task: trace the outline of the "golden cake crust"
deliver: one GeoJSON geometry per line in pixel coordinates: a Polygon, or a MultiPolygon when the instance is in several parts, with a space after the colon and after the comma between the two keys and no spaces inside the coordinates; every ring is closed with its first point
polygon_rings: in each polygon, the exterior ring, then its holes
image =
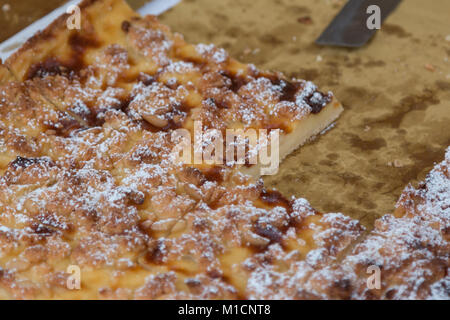
{"type": "Polygon", "coordinates": [[[448,297],[448,207],[444,200],[437,208],[435,199],[448,199],[448,161],[433,171],[425,189],[405,191],[394,216],[387,216],[378,222],[375,230],[367,234],[359,223],[341,214],[316,212],[305,199],[287,199],[274,190],[267,190],[261,182],[243,174],[233,165],[191,165],[175,163],[172,158],[171,132],[180,128],[193,132],[194,121],[201,121],[203,129],[281,129],[282,157],[322,130],[339,115],[343,108],[331,93],[322,93],[310,82],[286,78],[281,74],[263,71],[232,59],[224,50],[211,45],[191,45],[152,16],[140,17],[121,0],[86,0],[81,3],[82,30],[67,30],[65,14],[32,38],[0,67],[0,299],[222,299],[257,298],[269,299],[350,298],[423,298],[448,297]],[[376,264],[386,274],[380,291],[366,290],[365,267],[376,264]],[[68,289],[71,265],[81,269],[81,290],[68,289]],[[420,272],[424,279],[420,284],[412,278],[420,272]]]}

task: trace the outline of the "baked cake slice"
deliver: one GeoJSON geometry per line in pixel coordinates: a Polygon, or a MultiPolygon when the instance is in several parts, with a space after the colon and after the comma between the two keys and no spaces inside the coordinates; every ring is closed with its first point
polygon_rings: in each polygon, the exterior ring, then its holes
{"type": "Polygon", "coordinates": [[[286,79],[282,74],[263,71],[230,58],[224,50],[211,45],[191,45],[152,16],[140,17],[121,0],[86,0],[81,3],[81,30],[68,30],[65,14],[32,38],[0,68],[0,298],[9,299],[116,299],[361,298],[448,297],[448,160],[433,171],[424,188],[416,191],[409,187],[400,201],[396,215],[383,218],[369,235],[359,223],[341,214],[316,212],[304,199],[287,199],[257,180],[261,167],[250,163],[195,164],[173,162],[172,132],[183,128],[193,135],[197,121],[203,130],[215,129],[225,135],[227,129],[281,130],[280,159],[311,137],[326,128],[343,110],[332,94],[323,94],[310,82],[286,79]],[[373,264],[381,268],[386,276],[379,291],[366,290],[364,269],[373,264]],[[68,289],[69,267],[79,267],[81,274],[81,290],[68,289]]]}
{"type": "MultiPolygon", "coordinates": [[[[415,190],[411,185],[406,187],[397,204],[395,212],[384,216],[376,221],[374,230],[362,237],[354,247],[332,263],[323,265],[312,272],[311,267],[296,263],[291,264],[285,272],[279,272],[269,263],[259,261],[254,270],[249,273],[248,297],[256,299],[389,299],[427,299],[448,300],[450,296],[450,239],[449,235],[450,217],[450,147],[444,161],[436,166],[428,175],[425,181],[415,190]],[[379,285],[375,287],[376,271],[380,272],[378,276],[379,285]]],[[[255,259],[246,262],[253,264],[255,259]]]]}
{"type": "MultiPolygon", "coordinates": [[[[281,270],[289,266],[289,262],[319,257],[325,264],[329,256],[331,260],[355,240],[362,230],[358,223],[341,215],[324,215],[314,212],[304,200],[286,201],[280,194],[266,190],[260,185],[235,180],[236,187],[220,187],[216,182],[204,180],[197,195],[189,201],[170,203],[164,209],[181,209],[195,199],[199,202],[187,210],[187,214],[165,236],[157,233],[164,229],[164,223],[154,222],[138,208],[142,204],[142,195],[129,188],[118,185],[108,171],[85,168],[84,169],[66,169],[48,158],[17,158],[0,179],[0,295],[2,298],[136,298],[136,299],[156,299],[156,298],[244,298],[248,296],[245,290],[246,281],[240,282],[250,267],[243,270],[236,269],[240,262],[259,254],[267,254],[267,260],[276,263],[281,270]],[[68,266],[77,265],[81,271],[81,290],[67,290],[68,266]],[[268,260],[274,251],[286,250],[289,261],[268,260]]],[[[185,196],[193,195],[193,191],[188,191],[185,196]]]]}

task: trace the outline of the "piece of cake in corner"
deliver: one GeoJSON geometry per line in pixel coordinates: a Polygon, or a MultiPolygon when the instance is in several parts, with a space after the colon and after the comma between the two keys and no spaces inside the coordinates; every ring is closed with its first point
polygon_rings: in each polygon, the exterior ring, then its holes
{"type": "MultiPolygon", "coordinates": [[[[255,66],[243,64],[228,56],[226,51],[211,45],[194,45],[186,43],[180,34],[173,33],[153,16],[141,17],[130,9],[123,0],[100,0],[81,2],[82,25],[80,30],[70,30],[65,26],[68,15],[64,15],[31,39],[5,62],[8,67],[20,81],[28,81],[41,90],[41,94],[60,110],[68,113],[83,125],[89,127],[101,125],[103,116],[108,109],[121,109],[133,120],[146,122],[149,130],[169,130],[184,128],[193,131],[194,121],[200,121],[204,130],[214,128],[222,131],[224,137],[226,129],[264,129],[269,130],[280,129],[279,162],[301,145],[331,125],[344,109],[332,94],[320,92],[314,84],[302,80],[290,79],[279,73],[258,70],[255,66]]],[[[257,178],[261,173],[261,161],[256,164],[239,165],[242,171],[257,178]]]]}

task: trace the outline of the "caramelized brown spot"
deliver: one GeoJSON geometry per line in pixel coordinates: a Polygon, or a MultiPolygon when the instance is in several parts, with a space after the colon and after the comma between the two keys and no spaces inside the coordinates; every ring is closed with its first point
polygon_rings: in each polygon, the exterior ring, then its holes
{"type": "Polygon", "coordinates": [[[204,184],[206,180],[205,176],[199,169],[191,167],[185,167],[187,168],[183,168],[181,173],[179,177],[180,180],[187,183],[197,185],[195,186],[200,186],[204,184]]]}
{"type": "Polygon", "coordinates": [[[247,84],[248,82],[245,77],[234,75],[227,71],[221,71],[220,74],[230,79],[231,81],[231,85],[230,90],[234,92],[235,93],[237,93],[241,87],[247,84]]]}
{"type": "Polygon", "coordinates": [[[158,264],[163,262],[164,254],[164,246],[165,246],[163,242],[159,240],[155,241],[154,241],[149,249],[149,250],[145,256],[145,259],[149,262],[158,264]]]}
{"type": "Polygon", "coordinates": [[[31,65],[26,75],[26,79],[41,78],[48,76],[63,75],[68,77],[72,71],[70,66],[66,65],[60,61],[53,57],[50,57],[45,60],[41,62],[31,65]]]}
{"type": "Polygon", "coordinates": [[[214,269],[207,272],[207,273],[211,278],[216,279],[220,278],[222,277],[222,273],[218,270],[216,269],[214,269]]]}
{"type": "Polygon", "coordinates": [[[137,80],[142,83],[146,86],[148,86],[155,82],[156,81],[155,78],[145,73],[141,72],[138,77],[137,80]]]}
{"type": "Polygon", "coordinates": [[[99,41],[92,36],[87,35],[84,33],[75,33],[70,36],[69,40],[69,44],[74,52],[75,52],[81,55],[85,52],[86,49],[91,48],[98,48],[100,45],[99,41]]]}
{"type": "Polygon", "coordinates": [[[42,224],[38,223],[34,223],[31,225],[31,229],[37,234],[45,236],[49,236],[56,232],[52,229],[42,224]]]}
{"type": "Polygon", "coordinates": [[[280,242],[282,238],[282,234],[278,229],[271,225],[262,226],[262,225],[258,223],[255,227],[255,230],[257,234],[265,238],[267,238],[271,240],[271,242],[280,242]]]}
{"type": "Polygon", "coordinates": [[[311,100],[314,95],[314,94],[310,96],[306,99],[308,104],[311,108],[311,113],[316,114],[320,113],[323,108],[332,100],[332,95],[330,94],[326,94],[326,95],[320,92],[322,98],[321,99],[317,99],[311,100]]]}
{"type": "Polygon", "coordinates": [[[201,286],[201,282],[197,279],[189,278],[185,280],[185,284],[189,287],[192,288],[196,288],[201,286]]]}
{"type": "Polygon", "coordinates": [[[126,21],[123,21],[121,25],[121,29],[126,33],[128,33],[131,26],[131,23],[129,21],[125,20],[126,21]]]}
{"type": "Polygon", "coordinates": [[[70,78],[79,72],[84,66],[83,56],[86,49],[92,47],[94,48],[99,46],[99,42],[94,37],[90,37],[80,33],[74,33],[69,37],[68,43],[72,50],[71,56],[69,57],[67,61],[62,61],[54,57],[47,57],[45,60],[32,65],[30,67],[26,74],[26,79],[32,79],[37,77],[41,78],[50,75],[61,75],[70,78]]]}
{"type": "Polygon", "coordinates": [[[76,101],[68,110],[72,114],[77,116],[87,123],[90,126],[99,126],[103,125],[104,121],[104,119],[98,119],[97,116],[88,105],[84,106],[84,103],[80,101],[76,101]]]}
{"type": "Polygon", "coordinates": [[[68,137],[73,130],[81,128],[79,122],[74,119],[70,117],[66,117],[56,123],[51,123],[46,125],[49,130],[54,130],[55,134],[59,136],[66,137],[68,137]]]}
{"type": "Polygon", "coordinates": [[[222,168],[216,166],[212,168],[207,170],[208,171],[204,172],[203,173],[208,181],[214,181],[219,183],[223,182],[223,175],[222,168]]]}
{"type": "Polygon", "coordinates": [[[285,208],[289,211],[291,208],[291,202],[284,197],[280,192],[273,190],[269,190],[263,189],[260,195],[260,199],[265,203],[273,207],[280,206],[285,208]]]}
{"type": "MultiPolygon", "coordinates": [[[[264,75],[265,77],[270,79],[273,84],[282,87],[282,93],[280,99],[281,101],[296,102],[297,100],[297,95],[302,88],[303,84],[299,82],[292,82],[281,79],[277,76],[268,74],[270,75],[264,75]]],[[[323,108],[332,100],[332,94],[325,94],[319,91],[315,91],[308,96],[304,98],[304,102],[311,107],[311,112],[314,114],[320,113],[323,108]],[[316,94],[320,94],[320,98],[316,94]]]]}
{"type": "Polygon", "coordinates": [[[97,48],[100,44],[94,37],[90,37],[84,34],[78,33],[74,33],[69,39],[69,44],[73,51],[71,59],[71,65],[72,69],[76,72],[82,69],[84,66],[83,56],[86,49],[91,48],[97,48]]]}
{"type": "Polygon", "coordinates": [[[18,156],[15,160],[10,163],[10,167],[14,169],[24,168],[22,169],[24,169],[31,166],[36,164],[40,164],[44,163],[49,165],[53,164],[51,160],[44,158],[27,158],[18,156]]]}
{"type": "Polygon", "coordinates": [[[343,278],[345,279],[334,280],[331,286],[330,291],[330,296],[336,299],[340,299],[347,300],[351,298],[352,293],[353,289],[351,281],[349,279],[343,278]]]}
{"type": "Polygon", "coordinates": [[[131,190],[130,191],[126,193],[128,203],[132,205],[142,205],[145,201],[145,195],[142,193],[137,191],[131,190]]]}
{"type": "Polygon", "coordinates": [[[282,88],[282,94],[280,98],[281,101],[285,101],[294,102],[296,101],[296,95],[298,91],[300,88],[300,84],[298,83],[292,83],[288,81],[281,80],[279,84],[282,88]]]}

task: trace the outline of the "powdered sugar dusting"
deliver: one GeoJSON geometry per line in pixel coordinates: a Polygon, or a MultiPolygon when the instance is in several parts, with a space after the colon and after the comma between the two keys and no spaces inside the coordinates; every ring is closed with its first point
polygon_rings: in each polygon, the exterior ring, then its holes
{"type": "Polygon", "coordinates": [[[321,94],[313,83],[300,80],[287,81],[282,75],[259,71],[253,66],[241,65],[230,59],[226,51],[211,45],[189,46],[152,16],[128,20],[119,28],[127,45],[110,44],[92,53],[92,64],[79,70],[43,69],[39,76],[22,84],[13,83],[0,91],[0,168],[4,173],[0,179],[0,293],[16,298],[51,296],[66,286],[65,266],[73,263],[96,276],[89,290],[93,297],[153,299],[159,298],[206,299],[246,297],[251,299],[368,298],[449,298],[448,289],[449,167],[450,148],[445,162],[434,169],[420,189],[406,188],[395,215],[388,215],[377,221],[375,230],[364,237],[364,228],[357,222],[339,213],[321,214],[304,199],[287,199],[229,168],[174,165],[170,159],[171,131],[201,119],[205,128],[223,130],[228,126],[243,128],[281,128],[287,131],[292,123],[322,109],[331,101],[331,94],[321,94]],[[365,268],[370,265],[381,267],[383,274],[382,290],[374,293],[366,288],[365,268]]]}

